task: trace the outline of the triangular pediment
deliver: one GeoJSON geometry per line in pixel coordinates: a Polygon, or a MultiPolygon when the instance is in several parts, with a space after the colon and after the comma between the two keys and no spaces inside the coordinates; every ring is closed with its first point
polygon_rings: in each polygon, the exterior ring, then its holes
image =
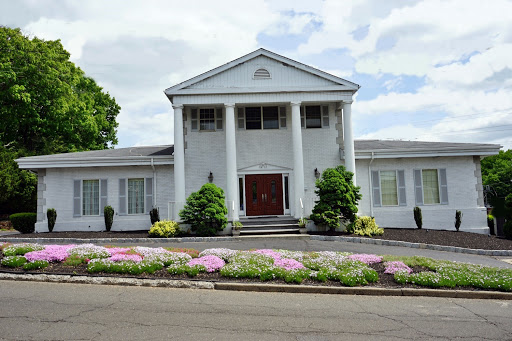
{"type": "Polygon", "coordinates": [[[268,171],[277,172],[287,172],[291,171],[291,168],[276,165],[265,163],[260,163],[254,165],[242,168],[239,168],[238,171],[245,172],[270,172],[268,171]]]}
{"type": "Polygon", "coordinates": [[[259,49],[247,55],[167,89],[165,93],[169,96],[181,94],[193,94],[223,92],[250,92],[256,90],[264,90],[274,91],[295,89],[325,89],[355,92],[359,89],[358,85],[338,77],[263,49],[259,49]]]}

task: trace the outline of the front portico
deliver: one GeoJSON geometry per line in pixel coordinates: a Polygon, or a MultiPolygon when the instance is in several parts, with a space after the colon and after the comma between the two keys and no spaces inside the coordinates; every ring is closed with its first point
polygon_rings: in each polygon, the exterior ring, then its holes
{"type": "Polygon", "coordinates": [[[164,92],[173,104],[175,141],[174,168],[176,213],[181,208],[190,193],[199,189],[205,179],[197,181],[187,168],[187,164],[194,164],[199,152],[207,159],[208,147],[217,152],[215,160],[205,161],[202,166],[209,169],[194,168],[194,172],[213,172],[216,184],[225,190],[230,220],[235,221],[241,216],[264,215],[289,215],[299,218],[309,213],[314,196],[315,173],[340,163],[340,148],[344,151],[346,168],[355,173],[354,145],[351,124],[351,109],[352,97],[359,87],[355,84],[265,50],[261,49],[225,65],[168,89],[164,92]],[[255,165],[275,165],[279,170],[256,173],[246,171],[255,165]],[[188,148],[187,144],[203,141],[203,149],[188,148]],[[190,189],[189,183],[194,183],[196,188],[190,189]],[[327,162],[323,154],[328,150],[327,162]],[[223,158],[223,168],[218,166],[223,158]]]}

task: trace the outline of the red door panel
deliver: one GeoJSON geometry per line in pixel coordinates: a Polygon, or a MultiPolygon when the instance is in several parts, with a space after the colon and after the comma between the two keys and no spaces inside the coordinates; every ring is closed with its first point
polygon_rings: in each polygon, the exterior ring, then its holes
{"type": "Polygon", "coordinates": [[[279,215],[283,214],[283,202],[282,179],[282,174],[266,174],[264,175],[246,175],[245,180],[245,186],[247,210],[246,213],[248,216],[263,215],[279,215]]]}

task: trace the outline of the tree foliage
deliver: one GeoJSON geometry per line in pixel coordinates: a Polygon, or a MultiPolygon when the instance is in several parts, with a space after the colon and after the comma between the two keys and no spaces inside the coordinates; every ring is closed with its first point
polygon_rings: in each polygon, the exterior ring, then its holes
{"type": "Polygon", "coordinates": [[[362,196],[359,192],[360,188],[355,186],[352,181],[353,174],[345,169],[345,167],[340,165],[335,168],[328,168],[322,174],[321,178],[316,181],[316,188],[315,192],[319,198],[314,207],[310,217],[315,223],[328,226],[332,230],[339,226],[340,220],[345,223],[349,222],[353,223],[356,219],[357,205],[362,196]]]}
{"type": "Polygon", "coordinates": [[[512,206],[512,150],[508,150],[506,151],[500,151],[499,154],[487,157],[481,161],[482,177],[483,185],[487,185],[490,186],[491,190],[488,194],[488,200],[493,207],[493,215],[499,217],[503,217],[508,214],[512,215],[512,208],[507,208],[508,206],[512,206]]]}
{"type": "Polygon", "coordinates": [[[27,37],[19,30],[0,26],[0,141],[1,167],[0,183],[7,182],[7,191],[1,193],[0,203],[4,209],[7,200],[12,203],[17,195],[25,191],[34,191],[34,176],[13,167],[12,161],[16,157],[79,151],[104,149],[117,143],[116,131],[117,125],[116,118],[121,108],[108,93],[104,93],[92,78],[85,76],[84,72],[69,60],[70,55],[63,47],[59,40],[51,41],[27,37]],[[19,181],[25,181],[26,189],[20,188],[19,181]]]}
{"type": "Polygon", "coordinates": [[[184,222],[191,225],[192,231],[196,231],[197,236],[214,236],[218,231],[222,231],[227,226],[227,220],[226,216],[228,212],[225,203],[225,197],[222,189],[211,183],[205,183],[198,192],[194,192],[187,198],[185,208],[178,213],[184,222]]]}

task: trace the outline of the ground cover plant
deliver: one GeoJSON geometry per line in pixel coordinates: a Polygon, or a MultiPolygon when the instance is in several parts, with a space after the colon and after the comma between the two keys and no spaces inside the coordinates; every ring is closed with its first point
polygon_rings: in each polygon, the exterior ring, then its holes
{"type": "Polygon", "coordinates": [[[412,287],[482,289],[504,291],[512,291],[512,269],[498,268],[419,257],[394,256],[327,251],[307,252],[273,249],[259,249],[244,251],[221,248],[212,248],[199,252],[193,249],[159,248],[135,246],[131,247],[99,246],[92,244],[73,245],[9,244],[0,244],[0,270],[43,273],[101,274],[106,275],[175,278],[199,277],[208,280],[241,281],[269,281],[302,284],[352,286],[363,286],[412,287]]]}

